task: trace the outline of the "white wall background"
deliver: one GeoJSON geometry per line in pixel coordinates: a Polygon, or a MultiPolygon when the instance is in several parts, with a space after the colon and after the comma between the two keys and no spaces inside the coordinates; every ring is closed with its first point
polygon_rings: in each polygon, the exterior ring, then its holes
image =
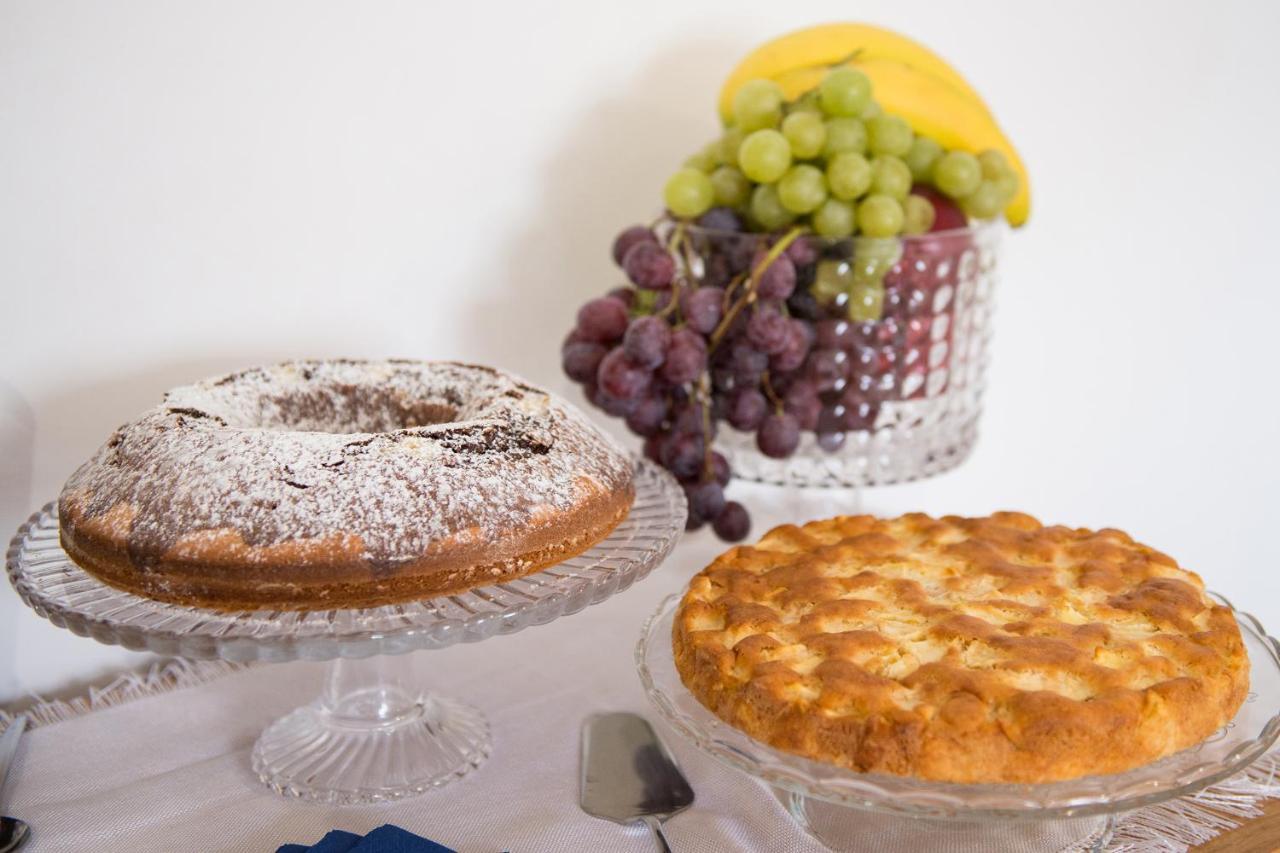
{"type": "MultiPolygon", "coordinates": [[[[1094,3],[708,2],[601,3],[69,2],[3,0],[0,4],[0,521],[5,537],[119,424],[156,401],[165,388],[206,375],[288,357],[333,355],[451,357],[501,364],[559,388],[558,343],[578,303],[615,283],[607,249],[614,230],[655,211],[664,176],[714,132],[717,85],[743,51],[774,34],[809,23],[858,17],[910,33],[952,60],[987,97],[1032,169],[1036,205],[1030,226],[1009,240],[982,443],[966,466],[934,481],[872,492],[870,509],[975,512],[1017,507],[1066,524],[1120,526],[1174,555],[1280,630],[1280,559],[1277,546],[1280,428],[1275,361],[1280,334],[1275,212],[1280,201],[1278,4],[1094,3]]],[[[25,609],[6,585],[0,591],[0,703],[37,691],[60,691],[139,659],[54,629],[25,609]]]]}

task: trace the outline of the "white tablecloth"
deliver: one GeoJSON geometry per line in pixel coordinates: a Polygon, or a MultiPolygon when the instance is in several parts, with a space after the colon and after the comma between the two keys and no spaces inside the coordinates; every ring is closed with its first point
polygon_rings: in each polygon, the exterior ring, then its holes
{"type": "Polygon", "coordinates": [[[696,791],[696,806],[668,822],[669,838],[679,851],[717,851],[729,849],[821,850],[796,828],[770,790],[703,757],[661,726],[644,696],[632,660],[642,620],[722,547],[707,533],[684,541],[672,558],[632,588],[599,605],[552,623],[481,643],[413,654],[415,667],[428,686],[478,706],[489,716],[494,740],[492,756],[470,776],[418,798],[387,806],[331,807],[282,798],[265,789],[250,769],[250,750],[260,730],[274,718],[318,695],[324,665],[305,662],[256,667],[212,681],[107,708],[30,731],[11,783],[5,809],[34,825],[33,853],[105,851],[271,851],[285,842],[313,841],[331,827],[363,832],[389,821],[463,851],[654,850],[646,829],[622,827],[586,816],[578,807],[578,743],[583,717],[599,710],[633,710],[652,719],[672,748],[696,791]]]}
{"type": "MultiPolygon", "coordinates": [[[[389,821],[463,851],[655,850],[646,830],[619,826],[586,816],[577,807],[579,730],[585,715],[602,710],[632,710],[648,715],[671,746],[696,791],[696,805],[668,822],[668,834],[676,851],[768,850],[798,853],[823,849],[797,829],[772,790],[701,755],[660,723],[644,697],[632,658],[642,620],[724,546],[705,533],[683,541],[672,558],[630,590],[571,617],[477,644],[414,654],[414,663],[426,684],[478,706],[490,717],[494,742],[493,755],[466,778],[412,800],[386,806],[334,807],[281,798],[264,787],[250,770],[250,750],[259,732],[270,720],[317,696],[324,666],[313,663],[266,665],[96,711],[31,730],[10,783],[5,811],[25,818],[36,830],[30,853],[102,851],[273,851],[280,843],[313,841],[333,827],[362,833],[389,821]]],[[[820,514],[811,506],[780,506],[768,521],[820,514]]],[[[825,493],[822,508],[854,508],[844,493],[825,493]]]]}

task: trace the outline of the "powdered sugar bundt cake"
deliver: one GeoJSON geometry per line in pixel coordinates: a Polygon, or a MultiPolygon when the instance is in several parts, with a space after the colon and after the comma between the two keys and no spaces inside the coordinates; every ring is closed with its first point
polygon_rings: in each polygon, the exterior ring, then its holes
{"type": "Polygon", "coordinates": [[[619,447],[561,400],[496,370],[458,363],[399,361],[313,361],[250,370],[172,390],[162,404],[120,429],[68,480],[59,500],[62,545],[79,566],[111,585],[164,601],[225,609],[258,608],[316,609],[364,606],[449,593],[528,574],[578,554],[607,535],[627,513],[634,499],[632,462],[619,447]]]}

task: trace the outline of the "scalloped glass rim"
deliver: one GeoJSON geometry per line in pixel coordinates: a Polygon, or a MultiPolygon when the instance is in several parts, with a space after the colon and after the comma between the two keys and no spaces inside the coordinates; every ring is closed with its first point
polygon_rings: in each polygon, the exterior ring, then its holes
{"type": "Polygon", "coordinates": [[[1216,600],[1231,608],[1241,628],[1251,662],[1251,689],[1244,705],[1231,722],[1201,744],[1126,773],[1041,784],[958,784],[856,772],[773,749],[719,720],[685,689],[675,669],[670,640],[675,608],[683,593],[668,596],[645,624],[636,649],[636,663],[646,694],[663,718],[699,748],[721,762],[779,788],[840,805],[912,817],[972,819],[990,818],[1031,820],[1105,814],[1130,810],[1194,792],[1235,774],[1264,754],[1280,735],[1280,645],[1253,616],[1235,609],[1224,597],[1211,593],[1216,600]]]}
{"type": "Polygon", "coordinates": [[[104,643],[192,658],[249,661],[327,660],[339,657],[360,658],[477,641],[553,620],[609,598],[645,576],[665,559],[684,529],[686,509],[683,491],[670,475],[648,460],[636,459],[636,498],[630,512],[608,537],[574,558],[515,580],[454,595],[359,610],[222,612],[158,602],[107,586],[72,562],[59,545],[56,502],[49,503],[19,528],[6,553],[7,575],[24,603],[55,624],[104,643]]]}
{"type": "MultiPolygon", "coordinates": [[[[1008,231],[1010,227],[1005,220],[998,218],[990,221],[980,221],[964,227],[927,232],[923,234],[902,234],[891,237],[873,237],[857,234],[846,237],[826,237],[810,232],[803,233],[800,238],[828,244],[834,244],[846,241],[892,241],[905,243],[957,239],[961,237],[983,233],[1008,231]]],[[[781,236],[786,230],[773,232],[735,231],[705,227],[691,221],[683,223],[685,232],[694,235],[705,235],[711,237],[737,237],[752,238],[781,236]]],[[[672,226],[678,226],[681,222],[672,220],[672,226]]]]}

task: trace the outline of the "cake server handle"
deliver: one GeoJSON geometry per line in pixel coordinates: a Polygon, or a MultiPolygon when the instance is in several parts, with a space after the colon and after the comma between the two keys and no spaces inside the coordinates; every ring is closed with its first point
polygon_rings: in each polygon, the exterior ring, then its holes
{"type": "Polygon", "coordinates": [[[654,815],[644,816],[643,821],[651,831],[659,847],[660,853],[672,853],[672,850],[662,830],[660,820],[654,815]]]}

